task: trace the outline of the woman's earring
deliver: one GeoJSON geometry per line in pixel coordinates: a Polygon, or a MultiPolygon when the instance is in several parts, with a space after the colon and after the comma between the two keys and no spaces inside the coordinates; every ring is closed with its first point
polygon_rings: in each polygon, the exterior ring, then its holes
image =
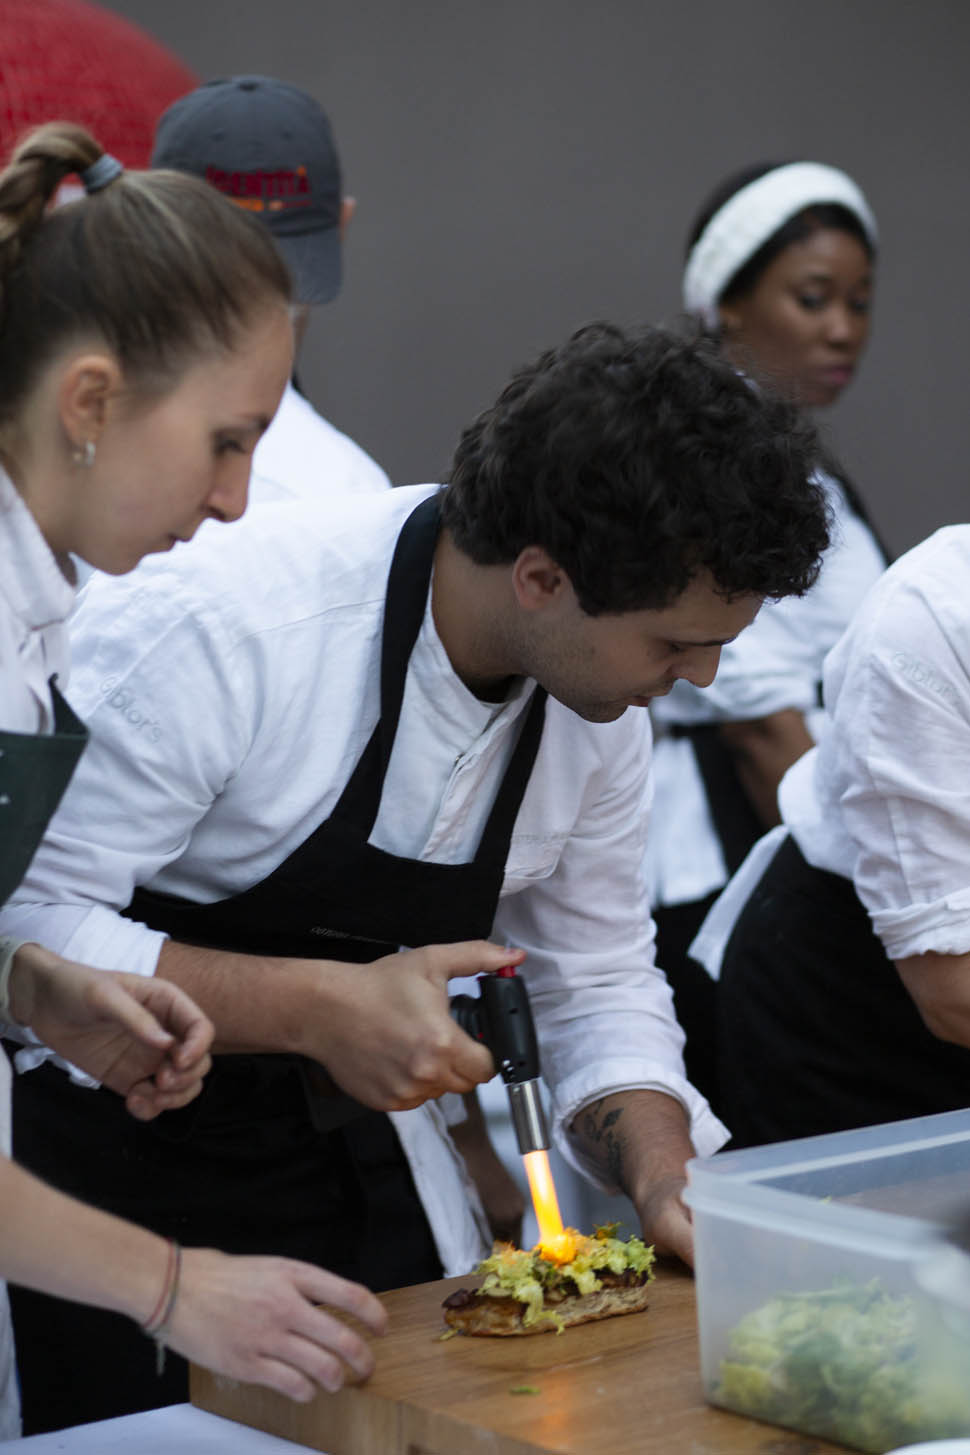
{"type": "Polygon", "coordinates": [[[96,445],[92,439],[87,439],[82,447],[76,447],[72,453],[72,461],[76,466],[90,468],[94,465],[96,454],[96,445]]]}

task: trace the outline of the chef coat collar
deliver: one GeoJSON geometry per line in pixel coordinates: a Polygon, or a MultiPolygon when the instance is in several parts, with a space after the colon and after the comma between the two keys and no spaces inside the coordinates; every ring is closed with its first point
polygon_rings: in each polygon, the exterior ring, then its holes
{"type": "Polygon", "coordinates": [[[0,467],[0,559],[4,563],[0,572],[0,593],[6,598],[12,612],[23,623],[25,634],[64,622],[73,608],[76,588],[65,576],[34,518],[7,473],[0,467]]]}
{"type": "Polygon", "coordinates": [[[500,719],[504,722],[514,721],[531,702],[536,683],[532,678],[516,678],[507,696],[500,702],[487,702],[476,696],[455,671],[435,625],[431,603],[433,590],[429,587],[427,603],[418,638],[420,649],[412,653],[410,669],[424,692],[433,696],[440,713],[460,724],[465,732],[469,724],[476,725],[479,732],[483,732],[500,719]]]}

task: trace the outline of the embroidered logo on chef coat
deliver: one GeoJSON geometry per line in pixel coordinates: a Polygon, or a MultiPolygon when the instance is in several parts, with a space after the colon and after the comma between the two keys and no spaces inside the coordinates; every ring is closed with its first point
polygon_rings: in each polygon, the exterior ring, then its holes
{"type": "Polygon", "coordinates": [[[158,742],[163,734],[158,721],[146,715],[138,709],[136,696],[131,690],[117,685],[116,679],[108,678],[101,685],[100,690],[107,706],[120,713],[128,724],[138,732],[144,732],[152,742],[158,742]]]}
{"type": "Polygon", "coordinates": [[[892,657],[892,667],[914,685],[941,698],[954,708],[958,707],[959,699],[956,691],[952,685],[942,677],[935,668],[924,662],[903,652],[896,652],[892,657]]]}

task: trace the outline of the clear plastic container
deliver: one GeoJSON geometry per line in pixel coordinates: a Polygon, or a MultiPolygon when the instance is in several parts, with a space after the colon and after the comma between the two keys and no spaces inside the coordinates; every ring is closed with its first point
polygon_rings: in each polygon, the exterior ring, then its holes
{"type": "Polygon", "coordinates": [[[944,1228],[970,1212],[970,1110],[692,1160],[686,1198],[693,1212],[700,1351],[705,1392],[712,1403],[861,1450],[883,1452],[918,1441],[970,1434],[970,1381],[955,1371],[970,1369],[970,1353],[955,1323],[942,1321],[932,1290],[924,1287],[920,1276],[937,1252],[944,1228]]]}

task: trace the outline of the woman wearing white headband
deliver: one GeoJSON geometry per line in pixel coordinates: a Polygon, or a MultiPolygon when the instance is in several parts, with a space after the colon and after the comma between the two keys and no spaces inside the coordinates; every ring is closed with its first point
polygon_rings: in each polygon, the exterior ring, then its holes
{"type": "Polygon", "coordinates": [[[724,183],[709,200],[692,229],[683,281],[684,308],[720,337],[723,350],[741,369],[807,407],[832,405],[850,381],[867,340],[878,234],[875,219],[861,191],[844,172],[809,161],[777,166],[750,168],[724,183]]]}
{"type": "MultiPolygon", "coordinates": [[[[66,620],[74,604],[75,554],[106,573],[125,573],[147,552],[169,550],[210,518],[233,521],[245,507],[251,452],[279,402],[292,361],[288,276],[265,229],[199,180],[171,173],[127,173],[80,127],[54,122],[25,138],[0,176],[0,904],[16,889],[83,748],[86,732],[60,693],[68,672],[66,620]],[[77,172],[88,195],[50,213],[49,203],[61,181],[77,172]]],[[[373,1359],[362,1339],[315,1306],[324,1301],[349,1309],[379,1333],[384,1310],[368,1291],[306,1263],[274,1258],[233,1259],[208,1249],[180,1249],[173,1240],[88,1207],[29,1175],[0,1151],[0,1275],[22,1285],[130,1316],[132,1351],[154,1353],[137,1329],[216,1369],[307,1400],[318,1383],[334,1389],[347,1373],[367,1374],[373,1359]]],[[[0,940],[0,1019],[7,1033],[30,1041],[26,1026],[70,1061],[128,1099],[129,1109],[142,1118],[185,1103],[200,1089],[213,1028],[189,998],[163,980],[102,973],[62,960],[35,944],[0,940]]],[[[17,1435],[19,1421],[5,1289],[0,1283],[0,1440],[17,1435]]],[[[0,1147],[9,1152],[10,1066],[0,1050],[0,1147]]],[[[77,1350],[52,1347],[45,1377],[56,1391],[58,1358],[74,1360],[77,1350]]]]}
{"type": "MultiPolygon", "coordinates": [[[[855,490],[831,465],[823,475],[833,519],[833,541],[816,585],[806,596],[764,607],[754,624],[724,651],[714,686],[701,692],[682,681],[652,708],[658,738],[647,870],[658,929],[658,960],[672,981],[679,1017],[687,1035],[686,1066],[691,1080],[718,1105],[715,983],[688,957],[688,946],[717,894],[763,830],[778,822],[776,788],[787,767],[810,748],[819,729],[821,664],[886,561],[855,490]]],[[[859,187],[843,172],[812,161],[750,168],[723,183],[705,204],[691,232],[683,282],[685,307],[718,339],[722,351],[759,387],[771,388],[810,409],[834,404],[852,378],[868,336],[877,236],[875,219],[859,187]]]]}

